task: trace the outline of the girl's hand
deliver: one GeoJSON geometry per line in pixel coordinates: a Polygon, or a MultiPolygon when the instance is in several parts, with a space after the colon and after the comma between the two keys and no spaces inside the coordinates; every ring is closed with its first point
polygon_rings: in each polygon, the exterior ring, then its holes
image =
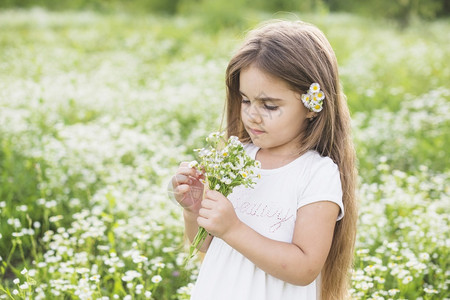
{"type": "Polygon", "coordinates": [[[199,216],[197,220],[198,225],[203,227],[211,234],[217,237],[222,238],[235,229],[238,228],[241,222],[237,216],[234,208],[231,202],[227,198],[217,191],[212,190],[208,190],[205,195],[205,199],[201,203],[201,208],[199,211],[199,216]]]}
{"type": "Polygon", "coordinates": [[[189,162],[182,162],[179,167],[176,173],[172,178],[172,184],[175,198],[178,203],[186,210],[192,213],[198,214],[198,212],[201,206],[201,202],[203,194],[204,184],[199,180],[204,179],[204,175],[201,172],[194,168],[189,167],[189,162]]]}

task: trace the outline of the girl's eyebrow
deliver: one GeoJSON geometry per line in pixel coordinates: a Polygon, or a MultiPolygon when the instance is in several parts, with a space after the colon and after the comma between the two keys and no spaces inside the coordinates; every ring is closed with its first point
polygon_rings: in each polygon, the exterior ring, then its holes
{"type": "MultiPolygon", "coordinates": [[[[271,97],[268,96],[263,93],[262,94],[254,98],[257,100],[264,102],[269,101],[274,102],[278,102],[283,101],[283,99],[271,97]]],[[[245,95],[242,91],[239,91],[241,95],[247,98],[249,98],[249,97],[245,95]]]]}

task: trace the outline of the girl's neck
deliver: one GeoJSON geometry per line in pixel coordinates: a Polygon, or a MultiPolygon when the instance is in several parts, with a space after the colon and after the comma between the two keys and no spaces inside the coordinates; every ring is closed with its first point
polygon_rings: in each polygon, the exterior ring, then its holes
{"type": "Polygon", "coordinates": [[[261,168],[264,169],[274,169],[282,167],[288,164],[296,159],[300,156],[300,153],[296,152],[292,153],[274,153],[261,148],[260,148],[256,154],[256,155],[255,159],[260,161],[261,163],[261,168]]]}

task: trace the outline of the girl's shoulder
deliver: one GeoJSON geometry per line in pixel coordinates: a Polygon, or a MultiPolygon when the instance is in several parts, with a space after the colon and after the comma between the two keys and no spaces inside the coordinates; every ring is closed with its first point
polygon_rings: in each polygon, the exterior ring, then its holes
{"type": "Polygon", "coordinates": [[[315,163],[327,165],[332,166],[336,166],[337,168],[337,165],[331,158],[327,156],[323,156],[318,152],[315,150],[310,150],[306,152],[307,156],[307,159],[315,163]]]}
{"type": "Polygon", "coordinates": [[[339,172],[339,170],[338,165],[329,157],[320,155],[317,151],[313,150],[311,150],[306,153],[305,154],[304,161],[305,165],[309,168],[311,172],[315,172],[317,171],[327,173],[332,173],[339,172]]]}

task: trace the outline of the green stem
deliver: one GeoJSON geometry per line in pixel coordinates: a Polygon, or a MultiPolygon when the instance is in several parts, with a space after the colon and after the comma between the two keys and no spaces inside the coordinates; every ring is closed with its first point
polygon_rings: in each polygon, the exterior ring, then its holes
{"type": "Polygon", "coordinates": [[[198,231],[190,247],[189,255],[187,259],[188,260],[192,258],[203,245],[204,242],[208,234],[208,232],[203,227],[199,227],[198,231]]]}
{"type": "MultiPolygon", "coordinates": [[[[36,236],[36,232],[34,236],[29,235],[32,247],[31,251],[35,261],[37,262],[38,260],[37,250],[37,246],[34,237],[36,236]]],[[[26,217],[29,223],[29,229],[33,228],[32,227],[32,220],[28,214],[27,213],[26,217]]]]}
{"type": "Polygon", "coordinates": [[[14,252],[15,252],[16,245],[16,241],[14,239],[13,241],[13,245],[6,262],[5,268],[5,272],[2,276],[2,280],[3,279],[6,273],[6,268],[10,267],[9,266],[10,261],[14,252]]]}
{"type": "Polygon", "coordinates": [[[22,242],[19,243],[19,248],[22,260],[23,260],[25,268],[27,266],[27,262],[25,258],[24,252],[22,244],[22,242]]]}
{"type": "Polygon", "coordinates": [[[0,288],[0,291],[2,291],[10,297],[10,299],[14,299],[12,300],[16,299],[11,295],[9,291],[5,290],[4,288],[0,288]]]}

